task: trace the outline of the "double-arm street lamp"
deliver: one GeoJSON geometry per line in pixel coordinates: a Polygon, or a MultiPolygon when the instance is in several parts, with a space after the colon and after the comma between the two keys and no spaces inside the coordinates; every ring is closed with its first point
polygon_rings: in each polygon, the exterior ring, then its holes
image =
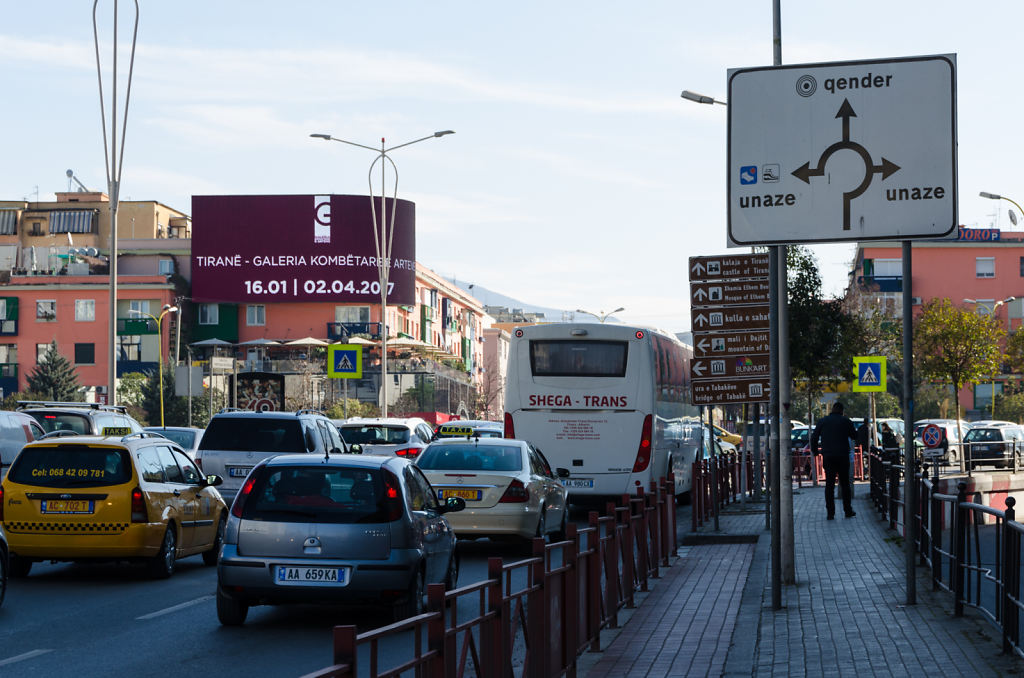
{"type": "Polygon", "coordinates": [[[385,139],[381,138],[381,147],[377,148],[333,137],[329,134],[319,133],[310,134],[311,137],[338,142],[372,151],[379,155],[370,165],[368,176],[381,301],[381,417],[388,417],[387,374],[387,337],[386,314],[388,283],[389,279],[395,214],[397,207],[397,194],[398,178],[397,167],[388,154],[394,150],[430,139],[454,134],[453,130],[443,130],[424,137],[390,147],[385,146],[385,139]],[[386,163],[390,164],[395,177],[392,201],[391,219],[389,224],[385,207],[385,177],[386,163]],[[372,184],[374,168],[379,161],[381,165],[380,218],[378,222],[372,184]]]}
{"type": "Polygon", "coordinates": [[[600,323],[604,323],[608,317],[614,314],[625,310],[624,307],[620,307],[612,311],[606,313],[602,311],[598,313],[594,313],[581,309],[577,309],[576,312],[593,316],[598,319],[600,323]]]}
{"type": "Polygon", "coordinates": [[[160,418],[160,426],[165,427],[164,412],[164,394],[162,374],[163,354],[163,338],[161,326],[162,319],[169,313],[178,313],[178,307],[165,304],[159,316],[153,316],[152,314],[134,309],[129,309],[129,313],[146,316],[153,319],[157,325],[158,345],[158,362],[159,384],[160,418]]]}
{"type": "MultiPolygon", "coordinates": [[[[1006,200],[1016,206],[1021,212],[1021,218],[1024,218],[1024,211],[1019,204],[1011,199],[1001,195],[985,192],[980,192],[979,195],[984,198],[996,200],[1006,200]]],[[[1017,218],[1011,209],[1009,212],[1011,222],[1015,225],[1017,224],[1017,218]]]]}
{"type": "MultiPolygon", "coordinates": [[[[1015,300],[1016,296],[1010,296],[1005,299],[994,302],[989,311],[994,318],[999,307],[1015,300]]],[[[994,420],[995,414],[994,408],[995,404],[995,374],[993,374],[991,388],[991,415],[994,420]]],[[[977,305],[983,305],[987,306],[987,303],[981,302],[975,299],[968,298],[964,298],[963,302],[977,305]]],[[[1010,328],[1010,318],[1007,312],[1008,328],[1010,328]]]]}

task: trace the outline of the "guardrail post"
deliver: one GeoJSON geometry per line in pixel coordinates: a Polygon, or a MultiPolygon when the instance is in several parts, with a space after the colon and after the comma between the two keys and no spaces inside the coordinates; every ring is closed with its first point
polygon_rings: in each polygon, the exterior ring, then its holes
{"type": "Polygon", "coordinates": [[[607,502],[606,507],[606,516],[612,516],[611,519],[605,521],[607,538],[601,541],[605,544],[604,551],[605,581],[607,608],[607,613],[606,617],[609,621],[609,628],[618,628],[617,615],[620,598],[620,580],[619,557],[620,551],[619,536],[614,519],[615,511],[613,502],[607,502]],[[610,531],[606,528],[610,524],[610,531]]]}
{"type": "Polygon", "coordinates": [[[1010,522],[1015,521],[1015,498],[1007,497],[1002,527],[1003,533],[1002,604],[1002,619],[1003,653],[1010,653],[1017,640],[1017,629],[1019,617],[1019,612],[1014,603],[1019,594],[1017,583],[1019,579],[1019,549],[1016,531],[1010,526],[1010,522]]]}
{"type": "Polygon", "coordinates": [[[588,636],[591,640],[590,650],[594,652],[600,651],[600,633],[602,616],[601,595],[602,541],[600,531],[599,514],[595,511],[590,511],[588,515],[588,523],[591,530],[588,534],[588,548],[591,552],[588,556],[587,579],[588,609],[588,636]]]}
{"type": "Polygon", "coordinates": [[[966,483],[962,482],[958,484],[957,500],[954,523],[955,531],[954,565],[955,569],[953,573],[954,613],[957,617],[963,616],[964,608],[964,570],[963,566],[966,555],[966,548],[968,509],[962,505],[966,502],[966,483]]]}
{"type": "MultiPolygon", "coordinates": [[[[506,667],[511,667],[511,652],[510,641],[511,615],[506,614],[503,603],[502,578],[503,560],[499,557],[488,557],[487,574],[489,582],[487,589],[487,600],[488,612],[494,615],[488,628],[481,630],[481,655],[490,677],[499,678],[504,675],[506,667]]],[[[576,528],[575,523],[569,522],[569,529],[574,532],[576,528]]]]}
{"type": "Polygon", "coordinates": [[[358,676],[357,654],[358,656],[356,639],[358,631],[356,625],[341,625],[333,627],[333,665],[347,664],[349,668],[349,675],[358,676]]]}
{"type": "Polygon", "coordinates": [[[567,526],[566,539],[571,542],[571,546],[562,548],[563,557],[568,569],[566,574],[563,578],[563,589],[564,603],[560,612],[562,616],[563,650],[563,664],[567,664],[569,678],[576,678],[576,658],[579,651],[580,613],[579,590],[579,564],[580,542],[577,525],[571,521],[567,526]]]}
{"type": "Polygon", "coordinates": [[[932,571],[932,591],[939,591],[941,579],[941,557],[940,550],[942,543],[942,534],[941,529],[943,508],[941,500],[936,499],[933,495],[941,488],[934,484],[929,495],[929,515],[931,524],[930,539],[932,571]]]}
{"type": "Polygon", "coordinates": [[[531,579],[530,584],[531,592],[527,594],[528,602],[527,622],[529,628],[525,630],[530,639],[527,665],[528,669],[527,675],[550,676],[548,669],[549,648],[550,611],[549,588],[547,584],[547,566],[545,554],[545,541],[543,537],[535,537],[532,541],[533,558],[536,560],[530,566],[531,579]]]}
{"type": "Polygon", "coordinates": [[[647,503],[642,488],[637,488],[637,494],[633,502],[635,506],[637,520],[639,527],[634,532],[636,541],[637,563],[637,571],[641,592],[647,592],[649,584],[650,556],[650,541],[648,516],[646,509],[647,503]]]}
{"type": "MultiPolygon", "coordinates": [[[[633,510],[631,497],[627,494],[623,494],[621,499],[622,507],[617,509],[617,515],[621,514],[625,518],[616,522],[621,522],[623,527],[622,534],[621,555],[623,571],[623,582],[625,594],[625,606],[631,609],[635,607],[634,594],[637,582],[634,556],[635,550],[635,534],[632,517],[633,510]]],[[[641,492],[642,488],[637,487],[637,492],[641,492]]]]}
{"type": "MultiPolygon", "coordinates": [[[[445,633],[445,584],[428,584],[427,589],[427,611],[439,613],[437,617],[428,623],[428,632],[427,637],[428,649],[437,652],[438,656],[431,663],[425,675],[435,678],[454,675],[457,660],[456,637],[445,633]]],[[[424,675],[423,670],[419,669],[416,676],[424,675]]],[[[417,638],[420,632],[417,628],[417,638]]]]}
{"type": "Polygon", "coordinates": [[[890,466],[889,491],[889,521],[891,529],[896,529],[898,520],[899,479],[900,471],[899,467],[894,464],[890,466]]]}
{"type": "Polygon", "coordinates": [[[929,545],[931,540],[931,536],[928,519],[930,504],[929,499],[930,495],[930,491],[926,482],[928,475],[928,465],[926,463],[922,465],[922,471],[917,481],[919,489],[918,493],[919,503],[919,513],[917,534],[919,535],[918,549],[919,557],[919,566],[925,566],[927,563],[926,555],[929,551],[929,545]]]}

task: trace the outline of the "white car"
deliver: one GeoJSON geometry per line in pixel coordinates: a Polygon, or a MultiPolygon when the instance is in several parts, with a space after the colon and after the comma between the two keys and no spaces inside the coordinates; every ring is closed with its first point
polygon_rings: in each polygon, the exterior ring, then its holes
{"type": "Polygon", "coordinates": [[[201,440],[204,432],[202,428],[170,426],[165,427],[151,426],[144,429],[144,430],[158,434],[178,444],[190,458],[194,460],[201,440]]]}
{"type": "Polygon", "coordinates": [[[352,452],[368,454],[401,456],[413,459],[429,444],[433,437],[433,429],[425,420],[418,418],[354,418],[343,421],[338,427],[342,437],[352,452]]]}

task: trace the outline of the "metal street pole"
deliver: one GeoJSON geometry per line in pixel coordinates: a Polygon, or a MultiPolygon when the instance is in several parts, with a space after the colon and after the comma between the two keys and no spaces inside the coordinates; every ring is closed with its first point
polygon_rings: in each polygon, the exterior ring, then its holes
{"type": "Polygon", "coordinates": [[[118,0],[114,0],[113,25],[110,147],[108,151],[107,144],[106,113],[104,104],[97,21],[97,7],[99,0],[94,0],[93,16],[94,41],[100,101],[101,122],[110,209],[110,234],[109,273],[110,277],[109,306],[109,325],[108,336],[110,343],[108,354],[108,381],[107,404],[114,405],[117,400],[117,359],[118,355],[117,310],[117,216],[123,159],[124,143],[137,37],[139,10],[138,0],[135,0],[135,17],[122,124],[120,149],[118,149],[117,126],[117,92],[118,0]]]}
{"type": "Polygon", "coordinates": [[[134,309],[129,309],[129,313],[133,313],[146,316],[154,320],[157,328],[158,344],[158,364],[159,386],[160,418],[160,426],[165,428],[164,408],[163,367],[163,344],[162,323],[163,317],[169,313],[177,313],[179,309],[175,306],[165,305],[158,317],[148,313],[134,309]]]}
{"type": "Polygon", "coordinates": [[[368,175],[371,210],[376,251],[381,300],[381,381],[380,404],[382,418],[388,416],[387,375],[387,300],[395,215],[397,208],[397,192],[398,184],[397,167],[388,154],[391,151],[429,139],[454,134],[453,130],[443,130],[427,136],[387,148],[382,136],[380,149],[340,139],[324,133],[312,133],[311,137],[334,141],[374,151],[379,156],[371,163],[368,175]],[[390,225],[387,219],[385,194],[386,170],[385,161],[391,165],[395,176],[390,225]],[[379,231],[373,192],[372,179],[374,167],[377,162],[381,162],[381,189],[380,206],[381,216],[379,231]]]}
{"type": "Polygon", "coordinates": [[[918,486],[916,476],[917,462],[913,431],[914,413],[912,351],[913,332],[912,317],[912,241],[903,241],[902,248],[903,353],[904,415],[904,475],[905,497],[904,511],[906,572],[906,605],[916,605],[916,558],[917,524],[913,517],[918,503],[918,486]]]}

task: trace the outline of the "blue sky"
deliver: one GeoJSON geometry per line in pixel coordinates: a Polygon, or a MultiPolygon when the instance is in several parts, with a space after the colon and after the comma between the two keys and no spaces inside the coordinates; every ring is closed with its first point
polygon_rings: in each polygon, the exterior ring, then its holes
{"type": "MultiPolygon", "coordinates": [[[[726,98],[726,69],[772,64],[771,0],[711,2],[413,3],[179,1],[143,3],[124,161],[122,198],[156,200],[189,213],[192,194],[277,193],[366,193],[371,152],[308,138],[310,132],[323,132],[368,145],[407,141],[447,128],[458,133],[396,151],[400,196],[417,204],[417,259],[437,271],[542,306],[597,311],[626,307],[617,318],[676,331],[689,330],[687,257],[726,253],[725,109],[681,101],[682,88],[726,98]]],[[[783,62],[793,63],[957,53],[960,224],[1011,229],[1004,202],[981,199],[978,191],[1002,193],[1024,203],[1019,171],[1009,169],[1022,153],[1019,29],[1024,23],[1024,2],[997,1],[976,5],[941,0],[840,3],[798,0],[782,3],[783,62]]],[[[67,188],[68,167],[91,189],[105,186],[90,2],[7,3],[0,33],[0,118],[6,162],[0,164],[0,199],[48,199],[67,188]]],[[[828,293],[842,293],[853,250],[851,245],[815,246],[828,293]]],[[[110,20],[102,18],[101,44],[110,48],[110,20]]],[[[101,17],[108,17],[114,0],[101,0],[101,17]]],[[[130,23],[124,20],[120,38],[127,41],[130,23]]]]}

